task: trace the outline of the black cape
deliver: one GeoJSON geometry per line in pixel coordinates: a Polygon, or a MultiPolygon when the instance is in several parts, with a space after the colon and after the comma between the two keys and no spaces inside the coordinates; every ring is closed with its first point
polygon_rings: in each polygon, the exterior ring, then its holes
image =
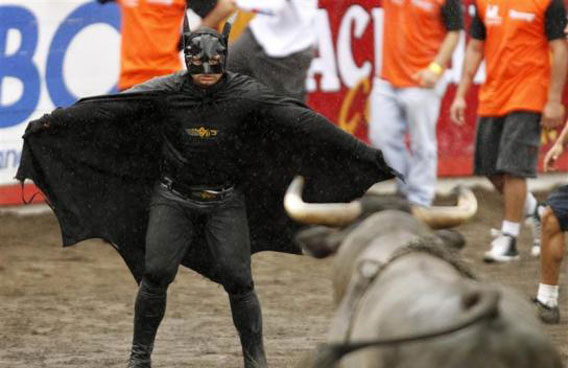
{"type": "MultiPolygon", "coordinates": [[[[101,238],[118,250],[138,283],[144,271],[144,253],[149,201],[153,187],[160,176],[162,129],[175,129],[176,123],[170,116],[172,109],[187,109],[206,100],[236,109],[246,105],[252,112],[243,129],[245,146],[237,160],[243,181],[238,184],[245,194],[251,239],[251,253],[267,250],[295,253],[301,252],[293,241],[293,236],[300,226],[288,218],[283,207],[283,196],[288,185],[296,174],[306,177],[305,199],[314,202],[345,202],[361,196],[374,183],[391,178],[396,174],[384,161],[380,151],[372,148],[339,129],[322,116],[298,102],[274,95],[253,79],[235,74],[228,74],[221,88],[216,88],[213,94],[183,93],[174,90],[132,93],[86,98],[67,108],[60,108],[29,123],[23,138],[24,142],[20,165],[16,178],[21,181],[31,179],[42,191],[59,221],[64,247],[91,238],[101,238]]],[[[206,245],[204,234],[198,232],[182,264],[215,281],[213,258],[206,245]]]]}

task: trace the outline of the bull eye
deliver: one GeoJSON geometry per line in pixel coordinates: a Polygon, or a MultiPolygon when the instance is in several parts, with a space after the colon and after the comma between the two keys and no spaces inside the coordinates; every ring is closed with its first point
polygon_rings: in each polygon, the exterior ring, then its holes
{"type": "Polygon", "coordinates": [[[479,303],[481,296],[478,290],[473,292],[470,292],[466,294],[462,297],[462,305],[465,310],[470,309],[479,303]]]}

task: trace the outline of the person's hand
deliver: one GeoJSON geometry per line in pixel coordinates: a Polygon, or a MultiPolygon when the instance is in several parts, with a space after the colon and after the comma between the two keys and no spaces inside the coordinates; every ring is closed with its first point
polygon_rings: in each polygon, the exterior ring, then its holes
{"type": "Polygon", "coordinates": [[[224,14],[227,13],[231,13],[237,10],[237,1],[235,0],[219,0],[217,4],[217,8],[218,7],[220,12],[224,14]]]}
{"type": "Polygon", "coordinates": [[[434,88],[441,75],[436,73],[429,68],[425,68],[412,75],[412,79],[417,82],[420,87],[427,88],[434,88]]]}
{"type": "Polygon", "coordinates": [[[554,101],[548,101],[545,106],[543,110],[541,121],[541,125],[545,128],[555,128],[563,124],[565,109],[562,103],[554,101]]]}
{"type": "Polygon", "coordinates": [[[199,27],[207,27],[215,29],[219,26],[219,24],[237,10],[236,0],[218,0],[216,5],[213,10],[206,15],[203,19],[199,27]]]}
{"type": "Polygon", "coordinates": [[[25,133],[26,135],[43,131],[48,130],[52,127],[51,126],[49,119],[42,118],[30,122],[27,127],[26,126],[25,133]]]}
{"type": "Polygon", "coordinates": [[[555,171],[556,169],[555,165],[560,155],[563,153],[564,149],[562,144],[558,142],[556,142],[546,154],[543,163],[545,173],[546,172],[551,171],[555,171]]]}
{"type": "Polygon", "coordinates": [[[453,123],[457,125],[462,126],[465,122],[465,113],[466,105],[465,98],[456,96],[453,101],[450,108],[450,117],[453,123]]]}

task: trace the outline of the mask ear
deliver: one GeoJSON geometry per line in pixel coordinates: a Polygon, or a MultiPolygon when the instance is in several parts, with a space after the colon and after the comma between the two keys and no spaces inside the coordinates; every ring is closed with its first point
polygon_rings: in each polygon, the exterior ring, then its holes
{"type": "Polygon", "coordinates": [[[228,47],[228,42],[231,29],[234,22],[237,16],[238,12],[234,12],[227,20],[224,25],[222,32],[222,36],[225,43],[226,43],[225,46],[228,47]]]}
{"type": "Polygon", "coordinates": [[[186,6],[184,10],[184,16],[182,34],[182,45],[184,51],[186,47],[187,38],[191,33],[191,32],[187,15],[187,3],[186,6]]]}
{"type": "Polygon", "coordinates": [[[226,51],[225,52],[225,57],[223,61],[223,67],[226,67],[229,54],[229,37],[232,26],[237,16],[238,12],[239,11],[235,11],[229,18],[225,23],[223,27],[222,34],[221,33],[222,40],[225,44],[226,51]]]}
{"type": "Polygon", "coordinates": [[[225,47],[229,46],[228,45],[229,36],[232,26],[232,24],[228,22],[227,21],[224,25],[222,32],[222,36],[223,40],[225,43],[225,47]]]}

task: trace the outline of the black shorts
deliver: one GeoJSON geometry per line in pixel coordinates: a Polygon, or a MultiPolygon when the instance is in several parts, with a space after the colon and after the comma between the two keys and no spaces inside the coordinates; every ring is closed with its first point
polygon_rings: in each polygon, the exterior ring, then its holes
{"type": "Polygon", "coordinates": [[[474,174],[486,176],[509,174],[520,177],[528,177],[533,178],[537,176],[538,157],[540,144],[541,129],[540,125],[541,113],[519,111],[510,113],[501,117],[479,117],[477,125],[474,164],[474,174]]]}
{"type": "Polygon", "coordinates": [[[547,205],[550,206],[553,212],[557,218],[561,228],[563,232],[568,231],[568,185],[564,185],[554,190],[547,198],[547,205]]]}

